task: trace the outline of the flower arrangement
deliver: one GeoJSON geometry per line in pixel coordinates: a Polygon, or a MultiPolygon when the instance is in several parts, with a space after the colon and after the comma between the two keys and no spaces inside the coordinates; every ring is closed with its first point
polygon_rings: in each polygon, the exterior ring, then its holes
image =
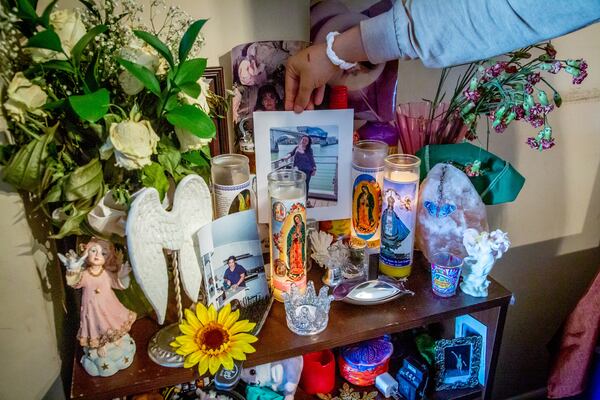
{"type": "MultiPolygon", "coordinates": [[[[561,70],[571,76],[573,84],[581,84],[587,76],[588,65],[583,59],[571,60],[564,60],[557,58],[557,53],[550,41],[511,52],[500,61],[486,60],[469,64],[458,80],[448,107],[444,109],[444,120],[460,118],[468,129],[467,139],[472,140],[478,139],[476,131],[478,119],[481,115],[485,116],[488,126],[488,136],[491,128],[498,133],[502,133],[512,121],[525,121],[535,128],[542,128],[536,136],[527,139],[527,143],[530,147],[541,151],[552,148],[556,143],[547,117],[556,107],[560,107],[562,101],[559,92],[544,78],[543,73],[558,74],[561,70]],[[552,91],[551,100],[546,90],[552,91]],[[533,52],[542,54],[534,56],[533,52]]],[[[437,92],[431,106],[431,119],[435,119],[434,113],[444,96],[439,94],[450,69],[443,69],[437,92]]]]}
{"type": "Polygon", "coordinates": [[[4,166],[3,179],[28,195],[52,220],[56,228],[54,238],[83,233],[108,236],[88,223],[88,214],[102,202],[126,210],[132,194],[144,187],[155,187],[163,198],[170,185],[193,173],[208,177],[210,154],[207,146],[216,131],[213,121],[223,109],[226,100],[212,93],[202,76],[207,60],[197,56],[201,44],[200,31],[207,20],[194,21],[177,7],[166,8],[162,0],[153,0],[149,7],[150,27],[141,24],[142,6],[131,0],[102,0],[98,3],[80,0],[81,9],[56,9],[57,1],[52,1],[40,14],[36,10],[37,0],[0,0],[0,56],[5,61],[0,68],[1,113],[7,121],[6,142],[0,149],[0,161],[4,166]]]}

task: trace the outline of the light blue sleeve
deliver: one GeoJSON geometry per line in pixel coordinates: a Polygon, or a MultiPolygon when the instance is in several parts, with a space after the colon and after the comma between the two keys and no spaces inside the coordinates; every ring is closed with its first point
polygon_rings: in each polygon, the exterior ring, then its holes
{"type": "Polygon", "coordinates": [[[370,61],[376,63],[394,59],[411,59],[420,58],[425,66],[432,67],[440,67],[456,65],[491,57],[546,40],[560,36],[600,21],[600,0],[396,0],[392,9],[376,17],[361,22],[361,34],[364,48],[370,61]]]}

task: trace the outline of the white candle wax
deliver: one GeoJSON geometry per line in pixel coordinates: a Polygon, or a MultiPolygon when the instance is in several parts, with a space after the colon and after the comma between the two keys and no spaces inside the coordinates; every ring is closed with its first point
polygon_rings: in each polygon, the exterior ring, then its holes
{"type": "Polygon", "coordinates": [[[298,187],[294,186],[283,186],[281,185],[271,190],[271,197],[281,200],[290,200],[299,199],[305,197],[305,191],[298,187]]]}
{"type": "Polygon", "coordinates": [[[413,172],[407,171],[391,171],[387,179],[391,181],[398,182],[408,182],[406,183],[414,182],[419,180],[419,175],[413,172]]]}

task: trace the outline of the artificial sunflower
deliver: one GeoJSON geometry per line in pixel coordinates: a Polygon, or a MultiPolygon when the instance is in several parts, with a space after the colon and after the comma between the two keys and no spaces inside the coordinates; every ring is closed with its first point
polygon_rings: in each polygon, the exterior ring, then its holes
{"type": "Polygon", "coordinates": [[[197,304],[195,313],[189,309],[185,309],[185,320],[178,325],[183,335],[176,337],[171,346],[175,348],[176,353],[185,356],[184,363],[184,368],[190,368],[198,364],[199,375],[204,375],[208,369],[213,376],[222,364],[225,369],[233,369],[235,360],[246,360],[246,354],[255,352],[254,348],[249,344],[258,341],[257,337],[249,333],[257,324],[245,320],[239,321],[239,310],[232,312],[229,304],[225,305],[218,313],[212,304],[208,309],[202,304],[197,304]]]}

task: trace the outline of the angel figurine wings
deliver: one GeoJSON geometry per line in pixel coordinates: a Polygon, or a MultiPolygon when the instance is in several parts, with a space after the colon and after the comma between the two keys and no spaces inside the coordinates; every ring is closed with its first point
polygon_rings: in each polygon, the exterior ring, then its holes
{"type": "Polygon", "coordinates": [[[120,303],[112,289],[123,290],[129,286],[129,274],[131,269],[127,263],[122,263],[122,255],[116,252],[113,243],[93,238],[86,244],[82,245],[83,254],[79,257],[72,249],[65,255],[59,254],[60,261],[67,267],[66,276],[67,284],[76,289],[82,289],[80,325],[77,337],[84,351],[81,363],[87,373],[93,376],[110,376],[131,365],[136,349],[135,343],[128,333],[136,318],[136,314],[126,308],[120,303]]]}

